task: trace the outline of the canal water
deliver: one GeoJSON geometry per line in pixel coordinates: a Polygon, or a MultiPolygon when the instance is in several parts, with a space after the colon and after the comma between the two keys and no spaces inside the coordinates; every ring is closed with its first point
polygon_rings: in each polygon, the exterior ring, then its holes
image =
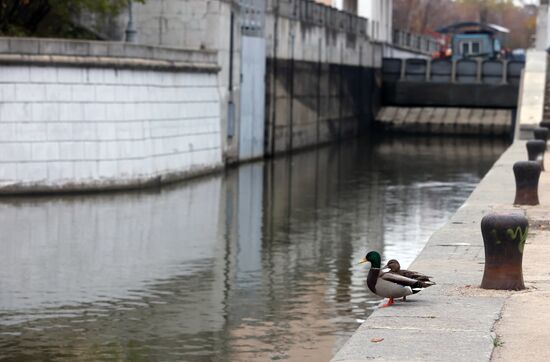
{"type": "Polygon", "coordinates": [[[329,360],[380,301],[365,288],[365,271],[356,265],[368,250],[380,250],[385,258],[398,258],[405,267],[415,258],[433,232],[445,223],[463,202],[507,145],[503,142],[471,139],[388,138],[376,140],[361,140],[321,148],[270,161],[247,164],[220,175],[197,179],[157,190],[99,195],[0,199],[0,360],[31,360],[88,361],[105,360],[160,361],[198,361],[329,360]]]}

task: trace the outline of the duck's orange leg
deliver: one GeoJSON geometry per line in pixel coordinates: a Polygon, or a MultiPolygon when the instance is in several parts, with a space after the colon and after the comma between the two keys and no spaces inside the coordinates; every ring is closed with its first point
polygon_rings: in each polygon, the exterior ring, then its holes
{"type": "Polygon", "coordinates": [[[394,304],[394,298],[389,298],[388,302],[380,306],[380,308],[388,307],[394,304]]]}

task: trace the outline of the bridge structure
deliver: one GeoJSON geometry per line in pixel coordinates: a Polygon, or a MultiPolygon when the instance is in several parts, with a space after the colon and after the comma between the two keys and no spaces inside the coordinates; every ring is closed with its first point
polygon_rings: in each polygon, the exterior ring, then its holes
{"type": "Polygon", "coordinates": [[[451,60],[436,59],[432,60],[411,58],[407,59],[384,58],[382,66],[382,106],[376,117],[376,124],[387,130],[421,133],[456,134],[481,134],[504,135],[512,133],[517,105],[522,72],[526,63],[519,61],[469,59],[451,60]]]}

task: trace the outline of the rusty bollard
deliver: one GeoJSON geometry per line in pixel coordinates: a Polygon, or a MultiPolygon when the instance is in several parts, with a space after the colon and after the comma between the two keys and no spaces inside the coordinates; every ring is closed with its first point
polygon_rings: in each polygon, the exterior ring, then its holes
{"type": "Polygon", "coordinates": [[[529,161],[535,161],[539,163],[543,172],[544,170],[544,155],[546,148],[546,142],[542,140],[531,140],[526,142],[526,146],[528,154],[529,161]]]}
{"type": "Polygon", "coordinates": [[[516,183],[516,192],[514,204],[519,205],[539,205],[538,190],[538,184],[541,171],[540,164],[535,161],[519,161],[514,164],[513,167],[516,183]]]}
{"type": "Polygon", "coordinates": [[[520,290],[525,289],[522,271],[522,263],[523,251],[528,231],[528,222],[527,218],[519,214],[498,214],[495,213],[484,216],[481,222],[481,229],[484,243],[485,255],[485,265],[481,288],[488,289],[511,290],[520,290]]]}
{"type": "Polygon", "coordinates": [[[545,127],[537,127],[533,129],[534,135],[534,139],[537,140],[541,140],[545,142],[545,145],[548,139],[549,131],[549,129],[545,127]]]}

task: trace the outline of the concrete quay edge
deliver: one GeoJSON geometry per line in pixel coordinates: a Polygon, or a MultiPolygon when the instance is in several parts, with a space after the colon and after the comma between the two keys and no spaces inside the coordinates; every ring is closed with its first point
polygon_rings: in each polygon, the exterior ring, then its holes
{"type": "Polygon", "coordinates": [[[545,95],[546,77],[546,71],[548,59],[545,51],[539,51],[531,49],[527,51],[526,64],[523,73],[519,91],[516,128],[520,132],[516,132],[517,137],[522,139],[527,138],[531,138],[533,128],[538,126],[539,122],[543,119],[545,95]]]}
{"type": "MultiPolygon", "coordinates": [[[[478,287],[482,279],[484,263],[484,250],[480,227],[481,218],[487,213],[495,211],[525,213],[524,209],[512,206],[515,193],[515,183],[512,168],[514,162],[526,159],[525,141],[516,141],[505,152],[486,175],[468,199],[445,226],[435,232],[410,268],[433,276],[437,284],[409,298],[407,302],[397,301],[392,307],[375,310],[333,358],[333,362],[354,361],[489,361],[498,342],[494,332],[495,324],[499,319],[505,302],[512,292],[483,290],[478,287]]],[[[388,260],[392,255],[385,255],[388,260]]]]}
{"type": "Polygon", "coordinates": [[[107,62],[114,63],[110,65],[132,67],[185,67],[189,68],[200,67],[217,71],[218,66],[217,57],[217,52],[208,50],[194,50],[136,44],[121,42],[42,38],[0,37],[0,53],[3,63],[10,62],[36,62],[40,63],[46,61],[78,64],[84,62],[91,66],[107,62]]]}
{"type": "Polygon", "coordinates": [[[222,69],[214,64],[204,63],[181,62],[166,60],[159,60],[136,58],[95,57],[90,56],[58,55],[31,55],[9,54],[0,54],[0,65],[20,65],[51,66],[97,68],[128,69],[139,69],[152,70],[181,72],[185,71],[190,72],[195,72],[216,73],[222,69]]]}
{"type": "Polygon", "coordinates": [[[224,170],[224,165],[219,163],[214,165],[198,167],[183,171],[173,171],[161,174],[149,176],[136,177],[125,179],[120,179],[104,178],[93,181],[67,182],[57,184],[29,183],[22,182],[18,183],[0,183],[0,197],[9,197],[54,194],[74,194],[97,193],[139,190],[167,185],[183,181],[188,181],[195,178],[212,176],[224,170]]]}

